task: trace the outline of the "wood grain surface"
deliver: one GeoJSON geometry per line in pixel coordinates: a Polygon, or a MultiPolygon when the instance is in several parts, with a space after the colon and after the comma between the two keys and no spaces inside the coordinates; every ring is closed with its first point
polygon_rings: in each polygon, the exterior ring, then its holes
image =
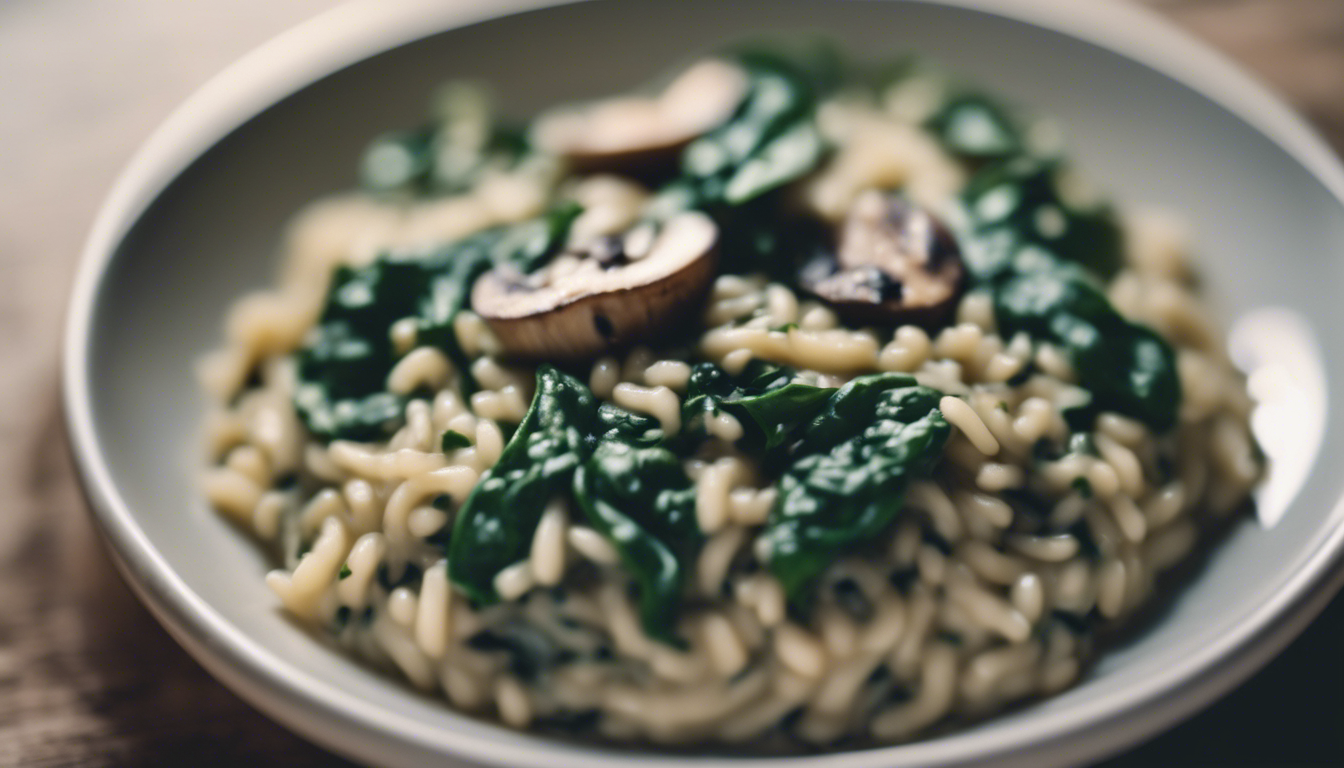
{"type": "MultiPolygon", "coordinates": [[[[176,645],[137,602],[112,567],[89,523],[65,452],[57,395],[60,320],[76,255],[102,195],[130,154],[169,110],[209,76],[262,41],[335,3],[329,0],[0,0],[0,766],[336,766],[348,764],[284,730],[247,706],[210,677],[176,645]]],[[[1113,763],[1117,765],[1344,765],[1344,662],[1344,601],[1336,600],[1319,621],[1267,669],[1213,708],[1113,763]]],[[[1338,150],[1344,152],[1344,0],[1148,0],[1147,4],[1257,73],[1307,115],[1338,150]]]]}

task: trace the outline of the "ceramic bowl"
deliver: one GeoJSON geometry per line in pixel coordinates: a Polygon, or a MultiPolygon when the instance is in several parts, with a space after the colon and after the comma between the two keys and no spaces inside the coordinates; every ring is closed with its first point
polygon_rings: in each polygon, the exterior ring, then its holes
{"type": "Polygon", "coordinates": [[[226,306],[239,295],[269,282],[281,225],[304,201],[352,185],[354,163],[365,140],[385,128],[416,123],[432,86],[453,76],[493,82],[510,110],[524,115],[551,103],[621,90],[700,49],[747,33],[819,29],[861,53],[925,52],[1013,101],[1060,118],[1079,166],[1118,200],[1171,207],[1189,221],[1206,293],[1216,305],[1262,404],[1255,425],[1275,465],[1258,517],[1236,527],[1165,601],[1159,615],[1103,657],[1074,689],[965,729],[909,745],[768,761],[793,768],[869,768],[975,764],[1042,766],[1079,763],[1132,744],[1190,714],[1259,668],[1311,620],[1340,585],[1344,511],[1340,504],[1344,440],[1344,335],[1329,331],[1344,326],[1344,172],[1326,146],[1280,101],[1220,57],[1140,8],[1103,2],[953,0],[876,2],[661,0],[637,3],[458,0],[454,2],[360,2],[339,8],[257,50],[202,88],[153,135],[117,182],[94,226],[73,293],[64,352],[68,426],[94,515],[127,579],[171,633],[219,679],[269,716],[339,753],[382,766],[442,766],[456,760],[518,768],[764,766],[760,758],[639,752],[549,740],[469,718],[341,655],[285,619],[261,578],[269,566],[259,546],[207,509],[197,485],[197,427],[206,403],[193,378],[193,362],[217,342],[226,306]]]}

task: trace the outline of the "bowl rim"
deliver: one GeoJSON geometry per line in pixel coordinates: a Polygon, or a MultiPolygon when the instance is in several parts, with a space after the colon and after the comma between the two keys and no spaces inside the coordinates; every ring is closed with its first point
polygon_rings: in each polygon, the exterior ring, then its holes
{"type": "MultiPolygon", "coordinates": [[[[780,758],[705,756],[597,750],[488,726],[509,736],[501,740],[426,723],[340,694],[334,684],[299,671],[225,619],[176,574],[135,519],[100,452],[89,373],[90,334],[105,275],[125,235],[168,185],[205,151],[256,114],[320,78],[399,45],[478,22],[585,0],[350,0],[272,39],[216,75],[178,107],[138,150],[114,184],[96,218],[81,255],[67,312],[62,357],[62,400],[72,455],[94,520],[128,583],[161,623],[209,671],[258,709],[313,740],[353,757],[382,763],[395,756],[410,764],[448,755],[500,766],[551,768],[568,765],[633,766],[765,767],[780,758]]],[[[1197,711],[1264,665],[1306,627],[1344,583],[1344,502],[1341,498],[1328,512],[1325,525],[1277,592],[1245,614],[1232,630],[1161,674],[1140,679],[1065,713],[1049,713],[1008,731],[991,725],[929,741],[831,754],[790,757],[788,763],[799,768],[857,768],[874,765],[949,765],[990,760],[1017,765],[1063,764],[1098,758],[1148,737],[1197,711]]],[[[960,8],[1018,20],[1087,42],[1145,65],[1215,102],[1283,149],[1344,207],[1344,165],[1315,130],[1257,79],[1149,9],[1112,0],[882,0],[960,8]]]]}

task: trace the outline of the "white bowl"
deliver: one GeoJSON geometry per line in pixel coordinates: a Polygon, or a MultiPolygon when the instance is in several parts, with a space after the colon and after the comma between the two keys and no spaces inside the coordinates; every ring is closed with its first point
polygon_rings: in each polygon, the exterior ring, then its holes
{"type": "Polygon", "coordinates": [[[342,7],[266,45],[209,83],[154,134],[119,180],[92,229],[74,292],[66,337],[64,394],[70,432],[95,516],[128,580],[166,627],[213,674],[265,713],[331,749],[382,766],[440,766],[454,758],[511,766],[762,766],[763,759],[634,752],[557,742],[471,719],[345,658],[285,620],[261,579],[268,566],[258,546],[207,509],[196,486],[196,430],[204,405],[191,374],[194,360],[217,341],[225,306],[244,291],[267,283],[281,222],[305,200],[351,184],[357,150],[375,132],[416,122],[429,89],[448,76],[489,79],[523,115],[552,102],[618,90],[706,45],[764,29],[819,29],[868,54],[911,50],[930,54],[993,90],[1062,120],[1084,172],[1124,201],[1152,202],[1180,211],[1192,225],[1207,291],[1229,320],[1260,312],[1246,327],[1256,350],[1281,356],[1279,381],[1298,392],[1268,423],[1301,428],[1286,440],[1265,520],[1239,525],[1142,631],[1106,654],[1079,685],[1063,694],[954,733],[905,746],[769,760],[772,765],[848,768],[977,764],[1046,766],[1084,761],[1132,744],[1190,714],[1262,666],[1314,617],[1340,585],[1344,511],[1339,504],[1344,441],[1341,411],[1324,407],[1344,398],[1344,336],[1326,332],[1343,324],[1344,173],[1326,146],[1283,104],[1227,62],[1141,9],[1105,3],[1034,0],[834,3],[816,1],[577,3],[483,21],[545,1],[364,2],[342,7]]]}

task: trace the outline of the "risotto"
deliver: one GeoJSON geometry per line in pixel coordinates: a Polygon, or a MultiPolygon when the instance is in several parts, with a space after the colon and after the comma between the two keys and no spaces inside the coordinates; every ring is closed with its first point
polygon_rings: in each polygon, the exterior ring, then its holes
{"type": "Polygon", "coordinates": [[[630,743],[748,745],[753,749],[829,748],[910,740],[1074,684],[1100,635],[1122,624],[1153,596],[1157,576],[1186,558],[1212,523],[1244,505],[1264,463],[1248,431],[1249,397],[1195,291],[1178,228],[1162,216],[1115,209],[1074,176],[1049,121],[1023,116],[926,62],[863,66],[814,50],[751,49],[706,58],[635,94],[558,108],[518,126],[498,119],[481,87],[452,83],[436,96],[426,126],[375,138],[360,162],[361,190],[312,203],[289,226],[277,287],[241,299],[227,317],[224,345],[201,365],[211,395],[205,494],[218,511],[273,547],[279,566],[265,577],[284,609],[350,652],[467,711],[508,724],[630,743]]]}

